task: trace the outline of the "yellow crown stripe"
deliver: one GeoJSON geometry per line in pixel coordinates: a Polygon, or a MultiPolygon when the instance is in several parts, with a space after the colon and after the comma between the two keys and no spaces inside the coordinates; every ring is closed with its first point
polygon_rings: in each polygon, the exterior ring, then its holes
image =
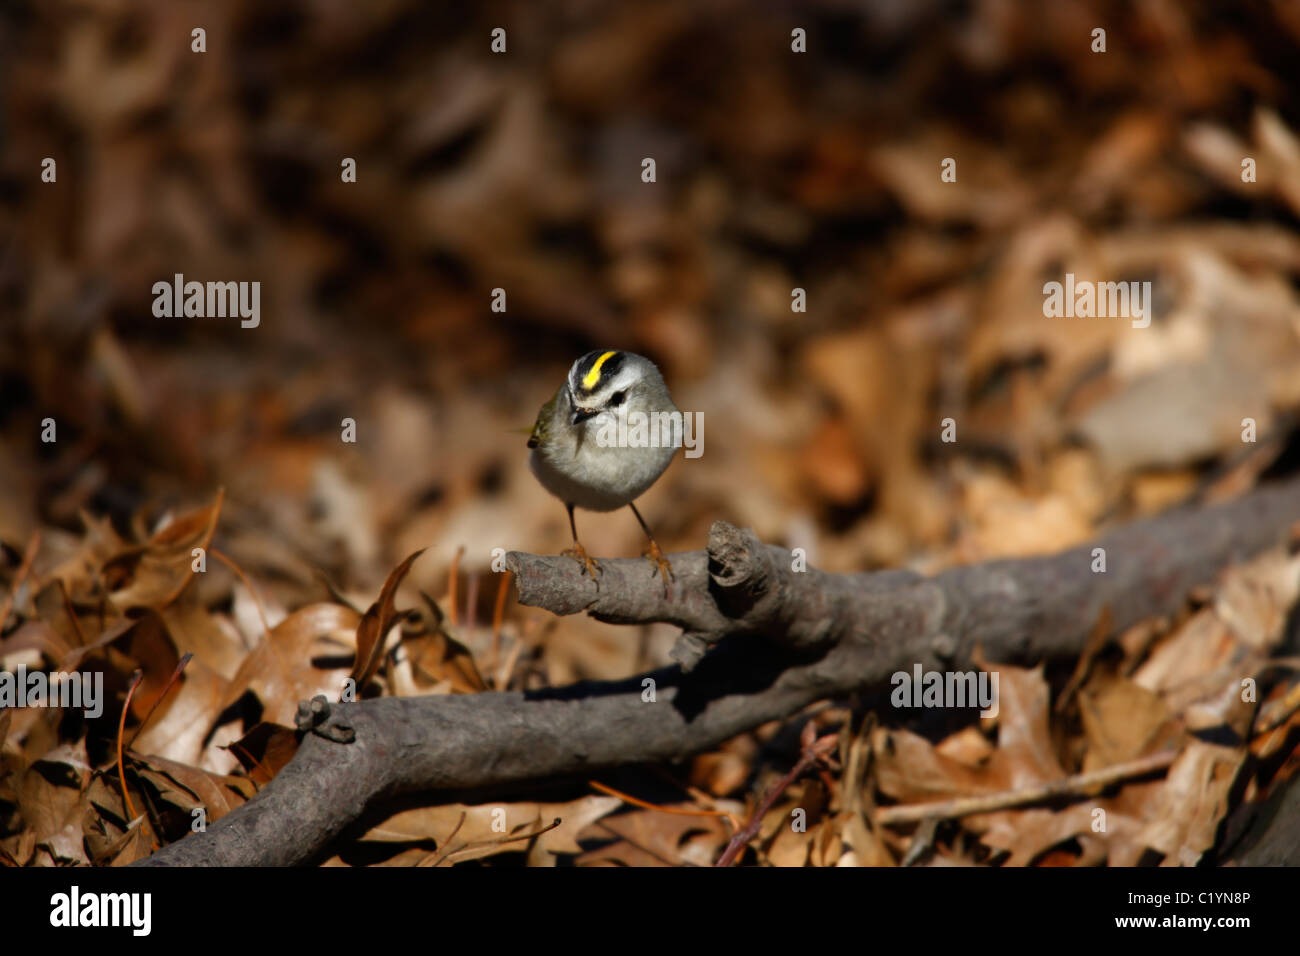
{"type": "Polygon", "coordinates": [[[582,383],[585,389],[591,390],[600,379],[602,365],[611,357],[618,353],[615,351],[607,351],[598,358],[589,371],[584,377],[582,383]]]}

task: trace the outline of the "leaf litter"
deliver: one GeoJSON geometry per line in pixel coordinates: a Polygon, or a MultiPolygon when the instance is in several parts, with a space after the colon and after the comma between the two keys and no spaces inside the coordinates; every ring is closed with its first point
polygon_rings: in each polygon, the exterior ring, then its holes
{"type": "MultiPolygon", "coordinates": [[[[301,15],[319,45],[283,44],[251,0],[235,0],[219,17],[256,35],[266,63],[242,91],[163,44],[119,51],[132,12],[104,7],[32,22],[4,68],[22,70],[6,132],[31,152],[49,139],[43,116],[63,115],[90,159],[76,209],[7,173],[1,252],[0,667],[71,670],[103,678],[105,713],[95,721],[55,707],[0,710],[0,864],[124,865],[241,805],[292,759],[296,703],[356,679],[358,697],[526,690],[631,674],[666,663],[672,628],[628,629],[497,605],[493,547],[555,552],[568,543],[563,511],[532,480],[515,429],[549,396],[575,355],[613,341],[656,356],[681,406],[719,416],[701,462],[673,467],[642,501],[666,549],[696,549],[718,517],[795,548],[832,572],[903,566],[929,571],[996,557],[1050,553],[1172,504],[1228,498],[1293,465],[1300,394],[1300,185],[1293,85],[1285,82],[1300,24],[1283,3],[1237,10],[1231,23],[1180,4],[1145,4],[1120,19],[1100,0],[1036,19],[987,3],[943,21],[869,11],[846,47],[856,64],[887,48],[901,62],[888,84],[834,56],[788,68],[787,37],[711,3],[651,5],[555,26],[548,68],[504,74],[457,42],[431,50],[401,18],[425,16],[416,0],[395,0],[369,12],[318,4],[301,15]],[[139,290],[198,261],[220,274],[258,275],[267,260],[279,266],[277,316],[253,337],[142,323],[139,290]],[[1151,281],[1161,305],[1149,329],[1103,320],[1044,320],[1042,280],[1065,273],[1151,281]],[[624,167],[659,142],[676,186],[647,201],[624,167]],[[379,163],[342,196],[318,159],[344,143],[379,163]],[[1107,57],[1077,51],[1077,19],[1111,24],[1107,57]],[[511,288],[510,322],[483,322],[483,303],[498,284],[511,288]],[[936,454],[934,423],[952,415],[962,426],[956,454],[936,454]],[[668,62],[736,63],[727,80],[659,68],[668,62]],[[957,185],[923,173],[948,154],[961,158],[957,185]],[[339,450],[338,420],[361,421],[359,445],[339,450]],[[60,422],[58,444],[34,443],[46,415],[60,422]],[[813,309],[791,313],[792,287],[805,287],[813,309]],[[1242,182],[1243,154],[1257,157],[1258,182],[1242,182]],[[1033,67],[1050,57],[1064,66],[1052,79],[1033,67]],[[337,71],[337,62],[366,61],[384,69],[337,71]]],[[[1099,636],[1071,673],[983,662],[1000,675],[1000,716],[953,727],[836,700],[673,765],[628,768],[574,792],[490,805],[404,808],[332,853],[331,865],[711,865],[745,823],[758,822],[739,865],[1185,865],[1222,859],[1232,818],[1261,804],[1300,770],[1300,685],[1295,657],[1296,557],[1280,550],[1229,570],[1174,617],[1099,636]],[[837,756],[785,785],[805,724],[839,739],[837,756]],[[928,806],[976,810],[927,818],[928,806]]],[[[582,526],[593,555],[637,553],[637,524],[612,518],[582,526]]],[[[175,33],[175,11],[161,4],[149,15],[158,34],[175,33]]],[[[840,34],[839,20],[814,5],[807,15],[840,34]]]]}

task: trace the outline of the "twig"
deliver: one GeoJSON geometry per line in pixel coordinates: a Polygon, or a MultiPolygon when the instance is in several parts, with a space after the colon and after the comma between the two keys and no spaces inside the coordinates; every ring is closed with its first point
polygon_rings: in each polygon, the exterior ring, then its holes
{"type": "Polygon", "coordinates": [[[771,788],[746,825],[734,835],[715,866],[724,867],[731,866],[749,842],[759,831],[763,818],[783,792],[808,769],[833,751],[837,744],[839,734],[829,734],[815,740],[812,720],[805,724],[803,735],[803,746],[800,758],[793,768],[771,788]]]}
{"type": "Polygon", "coordinates": [[[458,569],[459,562],[464,551],[464,546],[459,546],[453,556],[448,569],[448,618],[450,626],[454,628],[458,626],[457,601],[458,569]]]}
{"type": "Polygon", "coordinates": [[[734,815],[726,811],[671,807],[659,805],[644,801],[594,780],[589,780],[588,784],[595,789],[635,806],[672,815],[715,817],[726,818],[731,824],[733,832],[739,828],[739,824],[734,815]]]}
{"type": "Polygon", "coordinates": [[[133,734],[132,738],[127,742],[126,747],[130,748],[169,691],[178,681],[184,669],[193,656],[193,652],[186,652],[179,661],[171,676],[154,702],[152,706],[133,734]]]}
{"type": "Polygon", "coordinates": [[[467,811],[462,811],[455,826],[451,832],[438,848],[432,853],[420,859],[414,866],[418,867],[436,866],[448,853],[448,848],[467,820],[467,811]]]}
{"type": "Polygon", "coordinates": [[[443,847],[449,845],[462,828],[468,817],[468,812],[463,810],[461,813],[456,825],[443,843],[443,847]]]}
{"type": "Polygon", "coordinates": [[[1037,803],[1067,795],[1081,795],[1094,788],[1102,788],[1126,779],[1143,776],[1168,767],[1178,757],[1178,751],[1166,750],[1140,759],[1090,772],[1070,776],[1060,780],[1016,790],[930,803],[910,804],[877,808],[873,817],[876,825],[893,825],[913,823],[931,818],[940,819],[954,818],[1037,803]]]}
{"type": "Polygon", "coordinates": [[[117,764],[127,820],[134,819],[136,815],[128,794],[124,770],[123,747],[124,726],[132,697],[143,679],[143,671],[137,669],[134,674],[125,699],[120,717],[117,739],[117,764]]]}
{"type": "Polygon", "coordinates": [[[494,687],[499,690],[508,689],[511,676],[524,647],[522,640],[515,640],[504,661],[493,675],[494,687]]]}

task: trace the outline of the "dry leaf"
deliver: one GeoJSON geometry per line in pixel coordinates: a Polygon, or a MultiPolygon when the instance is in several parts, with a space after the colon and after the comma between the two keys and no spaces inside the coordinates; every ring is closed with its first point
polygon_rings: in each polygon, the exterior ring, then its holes
{"type": "Polygon", "coordinates": [[[313,650],[320,645],[324,654],[336,654],[348,648],[359,622],[358,616],[349,608],[337,604],[317,603],[297,610],[271,630],[246,659],[233,679],[222,703],[222,711],[250,689],[262,701],[264,721],[293,725],[298,703],[320,694],[337,699],[350,672],[346,666],[318,667],[313,664],[313,650]]]}

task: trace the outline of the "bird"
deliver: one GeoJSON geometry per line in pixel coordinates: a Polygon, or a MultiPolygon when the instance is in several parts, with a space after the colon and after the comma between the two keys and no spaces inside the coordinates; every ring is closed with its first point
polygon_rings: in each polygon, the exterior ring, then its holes
{"type": "Polygon", "coordinates": [[[663,579],[666,592],[673,574],[649,527],[634,503],[666,470],[681,443],[680,416],[658,368],[650,359],[635,353],[613,349],[595,349],[576,359],[556,393],[540,410],[528,440],[530,470],[546,490],[561,501],[567,509],[573,545],[561,553],[576,559],[590,578],[598,584],[599,564],[586,553],[577,536],[574,508],[608,513],[629,506],[648,538],[646,556],[663,579]],[[677,419],[677,432],[665,437],[662,424],[677,419]]]}

